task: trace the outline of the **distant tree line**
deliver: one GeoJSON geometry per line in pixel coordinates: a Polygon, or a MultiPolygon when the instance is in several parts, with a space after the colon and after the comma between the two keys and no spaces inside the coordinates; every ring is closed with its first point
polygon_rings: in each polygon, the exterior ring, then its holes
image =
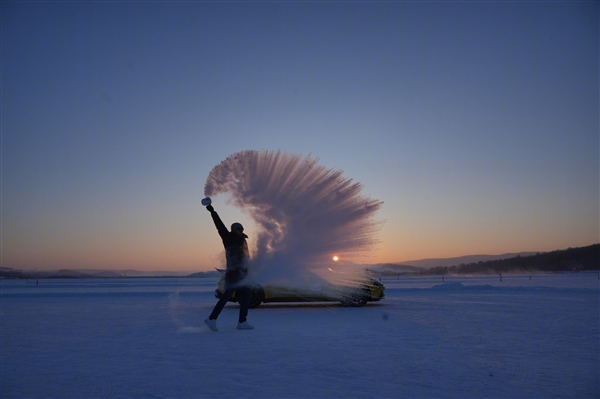
{"type": "Polygon", "coordinates": [[[454,266],[439,266],[430,268],[419,273],[425,275],[466,274],[480,274],[523,273],[540,271],[547,272],[552,272],[571,271],[575,268],[577,271],[592,270],[600,270],[600,244],[595,244],[590,246],[575,248],[570,248],[563,250],[559,250],[528,256],[518,256],[511,258],[456,265],[454,266]]]}
{"type": "Polygon", "coordinates": [[[106,278],[123,277],[116,273],[103,273],[91,274],[79,272],[67,269],[63,269],[56,271],[31,271],[25,272],[20,270],[10,269],[0,270],[0,277],[14,279],[38,279],[42,278],[57,279],[80,278],[106,278]]]}
{"type": "Polygon", "coordinates": [[[17,279],[28,279],[32,278],[30,273],[25,273],[21,271],[17,270],[0,270],[0,277],[4,278],[17,279]]]}
{"type": "Polygon", "coordinates": [[[19,270],[7,268],[3,268],[0,272],[0,278],[13,279],[68,279],[103,278],[178,278],[176,277],[185,278],[183,277],[198,278],[213,277],[218,278],[221,274],[217,271],[199,272],[184,276],[174,276],[170,275],[160,276],[128,276],[115,272],[106,271],[92,274],[79,272],[67,269],[63,269],[56,271],[30,271],[26,272],[19,270]]]}

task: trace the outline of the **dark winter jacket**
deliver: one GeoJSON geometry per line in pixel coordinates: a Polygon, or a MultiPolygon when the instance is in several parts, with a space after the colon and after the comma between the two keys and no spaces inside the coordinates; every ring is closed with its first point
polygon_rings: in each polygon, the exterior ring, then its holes
{"type": "Polygon", "coordinates": [[[224,246],[226,254],[227,265],[226,270],[226,281],[232,283],[236,282],[244,278],[247,274],[247,263],[249,259],[249,252],[246,240],[247,236],[244,234],[241,235],[235,232],[230,232],[223,223],[216,211],[212,211],[211,215],[224,246]]]}

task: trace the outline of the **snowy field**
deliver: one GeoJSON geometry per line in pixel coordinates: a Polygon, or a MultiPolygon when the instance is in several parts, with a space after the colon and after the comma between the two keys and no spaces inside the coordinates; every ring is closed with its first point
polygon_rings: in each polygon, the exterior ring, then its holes
{"type": "Polygon", "coordinates": [[[251,331],[236,331],[238,306],[228,304],[218,320],[220,332],[210,332],[203,322],[216,302],[214,297],[215,279],[134,279],[40,280],[37,287],[34,280],[4,280],[0,282],[1,359],[0,378],[0,398],[393,398],[600,398],[599,280],[597,273],[504,276],[444,277],[404,277],[384,280],[387,299],[357,309],[333,304],[269,304],[250,311],[248,321],[256,327],[251,331]]]}

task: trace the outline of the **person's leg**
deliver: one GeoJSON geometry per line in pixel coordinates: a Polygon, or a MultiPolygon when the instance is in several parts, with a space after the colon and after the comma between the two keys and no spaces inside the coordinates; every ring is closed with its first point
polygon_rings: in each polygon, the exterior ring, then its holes
{"type": "Polygon", "coordinates": [[[238,297],[238,301],[240,305],[239,319],[239,323],[245,323],[248,312],[251,295],[251,291],[249,287],[245,286],[238,288],[236,292],[236,296],[238,297]]]}
{"type": "Polygon", "coordinates": [[[210,316],[209,315],[209,320],[216,320],[226,304],[232,296],[235,291],[235,288],[227,288],[215,306],[210,316]]]}

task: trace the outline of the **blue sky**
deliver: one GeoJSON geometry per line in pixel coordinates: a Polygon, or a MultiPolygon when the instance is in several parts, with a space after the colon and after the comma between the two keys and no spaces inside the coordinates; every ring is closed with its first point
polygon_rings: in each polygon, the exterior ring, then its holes
{"type": "MultiPolygon", "coordinates": [[[[385,221],[373,260],[381,262],[472,254],[554,250],[599,242],[599,7],[597,2],[16,2],[2,3],[2,266],[47,269],[66,267],[207,270],[221,263],[221,244],[207,212],[200,206],[204,183],[211,168],[233,153],[248,149],[277,149],[318,157],[322,166],[344,170],[344,175],[364,184],[364,193],[385,202],[377,217],[385,221]]],[[[215,198],[215,206],[227,222],[253,223],[222,198],[215,198]]]]}

